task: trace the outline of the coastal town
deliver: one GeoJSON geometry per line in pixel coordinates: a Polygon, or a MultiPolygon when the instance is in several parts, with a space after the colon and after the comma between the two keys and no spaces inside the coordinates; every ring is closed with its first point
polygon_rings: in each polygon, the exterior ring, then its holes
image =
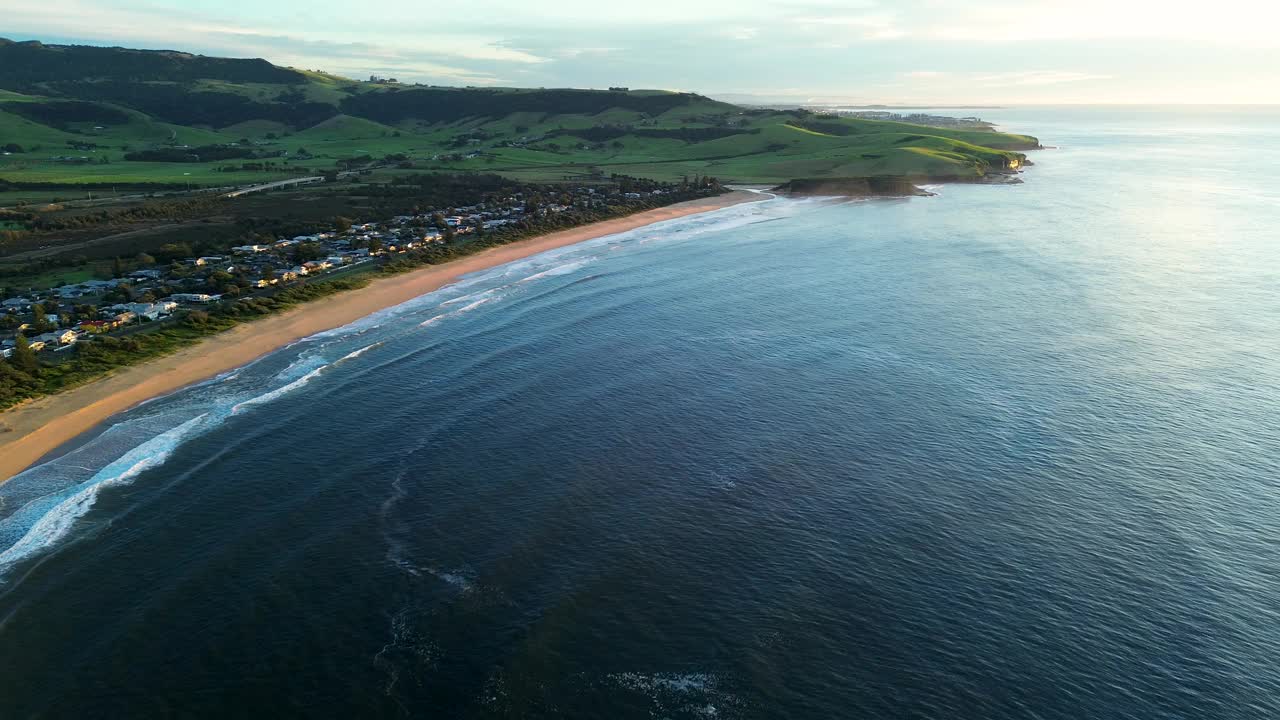
{"type": "Polygon", "coordinates": [[[465,244],[492,234],[516,232],[533,224],[553,223],[574,212],[599,212],[608,208],[641,208],[669,202],[671,196],[688,190],[683,185],[615,184],[569,187],[553,193],[517,192],[464,206],[431,208],[381,221],[357,223],[340,217],[333,227],[311,234],[277,238],[272,241],[230,246],[218,254],[173,258],[164,263],[145,253],[127,262],[116,261],[112,276],[46,288],[6,289],[0,304],[0,357],[12,360],[15,354],[32,353],[45,363],[56,363],[82,345],[107,337],[122,337],[156,328],[194,310],[209,311],[221,304],[258,296],[267,298],[285,287],[372,271],[397,258],[465,244]]]}

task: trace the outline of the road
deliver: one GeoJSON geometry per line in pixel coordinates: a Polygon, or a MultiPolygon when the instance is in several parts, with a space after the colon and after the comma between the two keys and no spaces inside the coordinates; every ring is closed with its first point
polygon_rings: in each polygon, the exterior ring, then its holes
{"type": "Polygon", "coordinates": [[[248,194],[287,186],[320,182],[325,179],[321,176],[309,176],[311,177],[296,178],[272,182],[240,189],[226,194],[225,197],[232,198],[239,197],[248,194]]]}

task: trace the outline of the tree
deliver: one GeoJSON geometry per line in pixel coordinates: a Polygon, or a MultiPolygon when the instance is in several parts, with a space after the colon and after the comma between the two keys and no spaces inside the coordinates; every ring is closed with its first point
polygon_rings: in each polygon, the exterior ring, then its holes
{"type": "Polygon", "coordinates": [[[315,243],[300,243],[294,247],[293,258],[295,262],[303,263],[321,258],[324,254],[320,246],[315,243]]]}
{"type": "Polygon", "coordinates": [[[336,229],[340,232],[344,233],[350,230],[354,222],[349,218],[341,216],[337,216],[334,221],[336,229]]]}
{"type": "Polygon", "coordinates": [[[33,377],[39,375],[39,362],[34,352],[31,348],[25,336],[19,334],[15,340],[15,346],[11,355],[8,360],[13,367],[33,377]]]}
{"type": "Polygon", "coordinates": [[[143,266],[152,266],[156,264],[156,258],[144,252],[137,254],[136,261],[143,266]]]}
{"type": "Polygon", "coordinates": [[[120,257],[114,257],[111,270],[113,278],[119,278],[125,276],[125,269],[120,257]]]}
{"type": "Polygon", "coordinates": [[[47,332],[52,329],[50,321],[48,319],[46,309],[40,304],[36,304],[32,306],[33,320],[33,324],[38,332],[47,332]]]}

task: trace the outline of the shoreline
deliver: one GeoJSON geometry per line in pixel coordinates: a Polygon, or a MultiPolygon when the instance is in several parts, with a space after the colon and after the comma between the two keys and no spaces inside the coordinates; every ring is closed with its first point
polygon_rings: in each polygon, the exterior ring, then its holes
{"type": "Polygon", "coordinates": [[[42,458],[118,414],[145,402],[245,365],[284,346],[323,331],[341,327],[373,313],[400,304],[453,283],[462,276],[519,260],[539,253],[665,221],[766,199],[770,196],[739,190],[716,197],[687,201],[626,216],[522,240],[439,265],[429,265],[400,275],[373,280],[368,286],[309,302],[283,313],[232,328],[168,355],[120,369],[102,378],[60,393],[31,400],[0,413],[0,485],[39,462],[42,458]]]}

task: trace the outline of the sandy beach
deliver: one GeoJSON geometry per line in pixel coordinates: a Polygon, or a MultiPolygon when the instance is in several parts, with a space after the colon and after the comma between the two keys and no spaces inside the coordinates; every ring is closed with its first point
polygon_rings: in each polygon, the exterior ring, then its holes
{"type": "Polygon", "coordinates": [[[764,199],[760,194],[738,191],[714,198],[685,202],[616,219],[519,241],[442,265],[428,266],[402,275],[377,279],[365,288],[313,301],[288,312],[239,326],[168,356],[119,370],[99,380],[59,394],[31,401],[0,413],[0,483],[36,463],[43,456],[116,415],[148,399],[166,394],[241,366],[297,340],[325,330],[340,327],[382,309],[392,307],[449,284],[461,276],[531,256],[541,252],[667,220],[764,199]]]}

